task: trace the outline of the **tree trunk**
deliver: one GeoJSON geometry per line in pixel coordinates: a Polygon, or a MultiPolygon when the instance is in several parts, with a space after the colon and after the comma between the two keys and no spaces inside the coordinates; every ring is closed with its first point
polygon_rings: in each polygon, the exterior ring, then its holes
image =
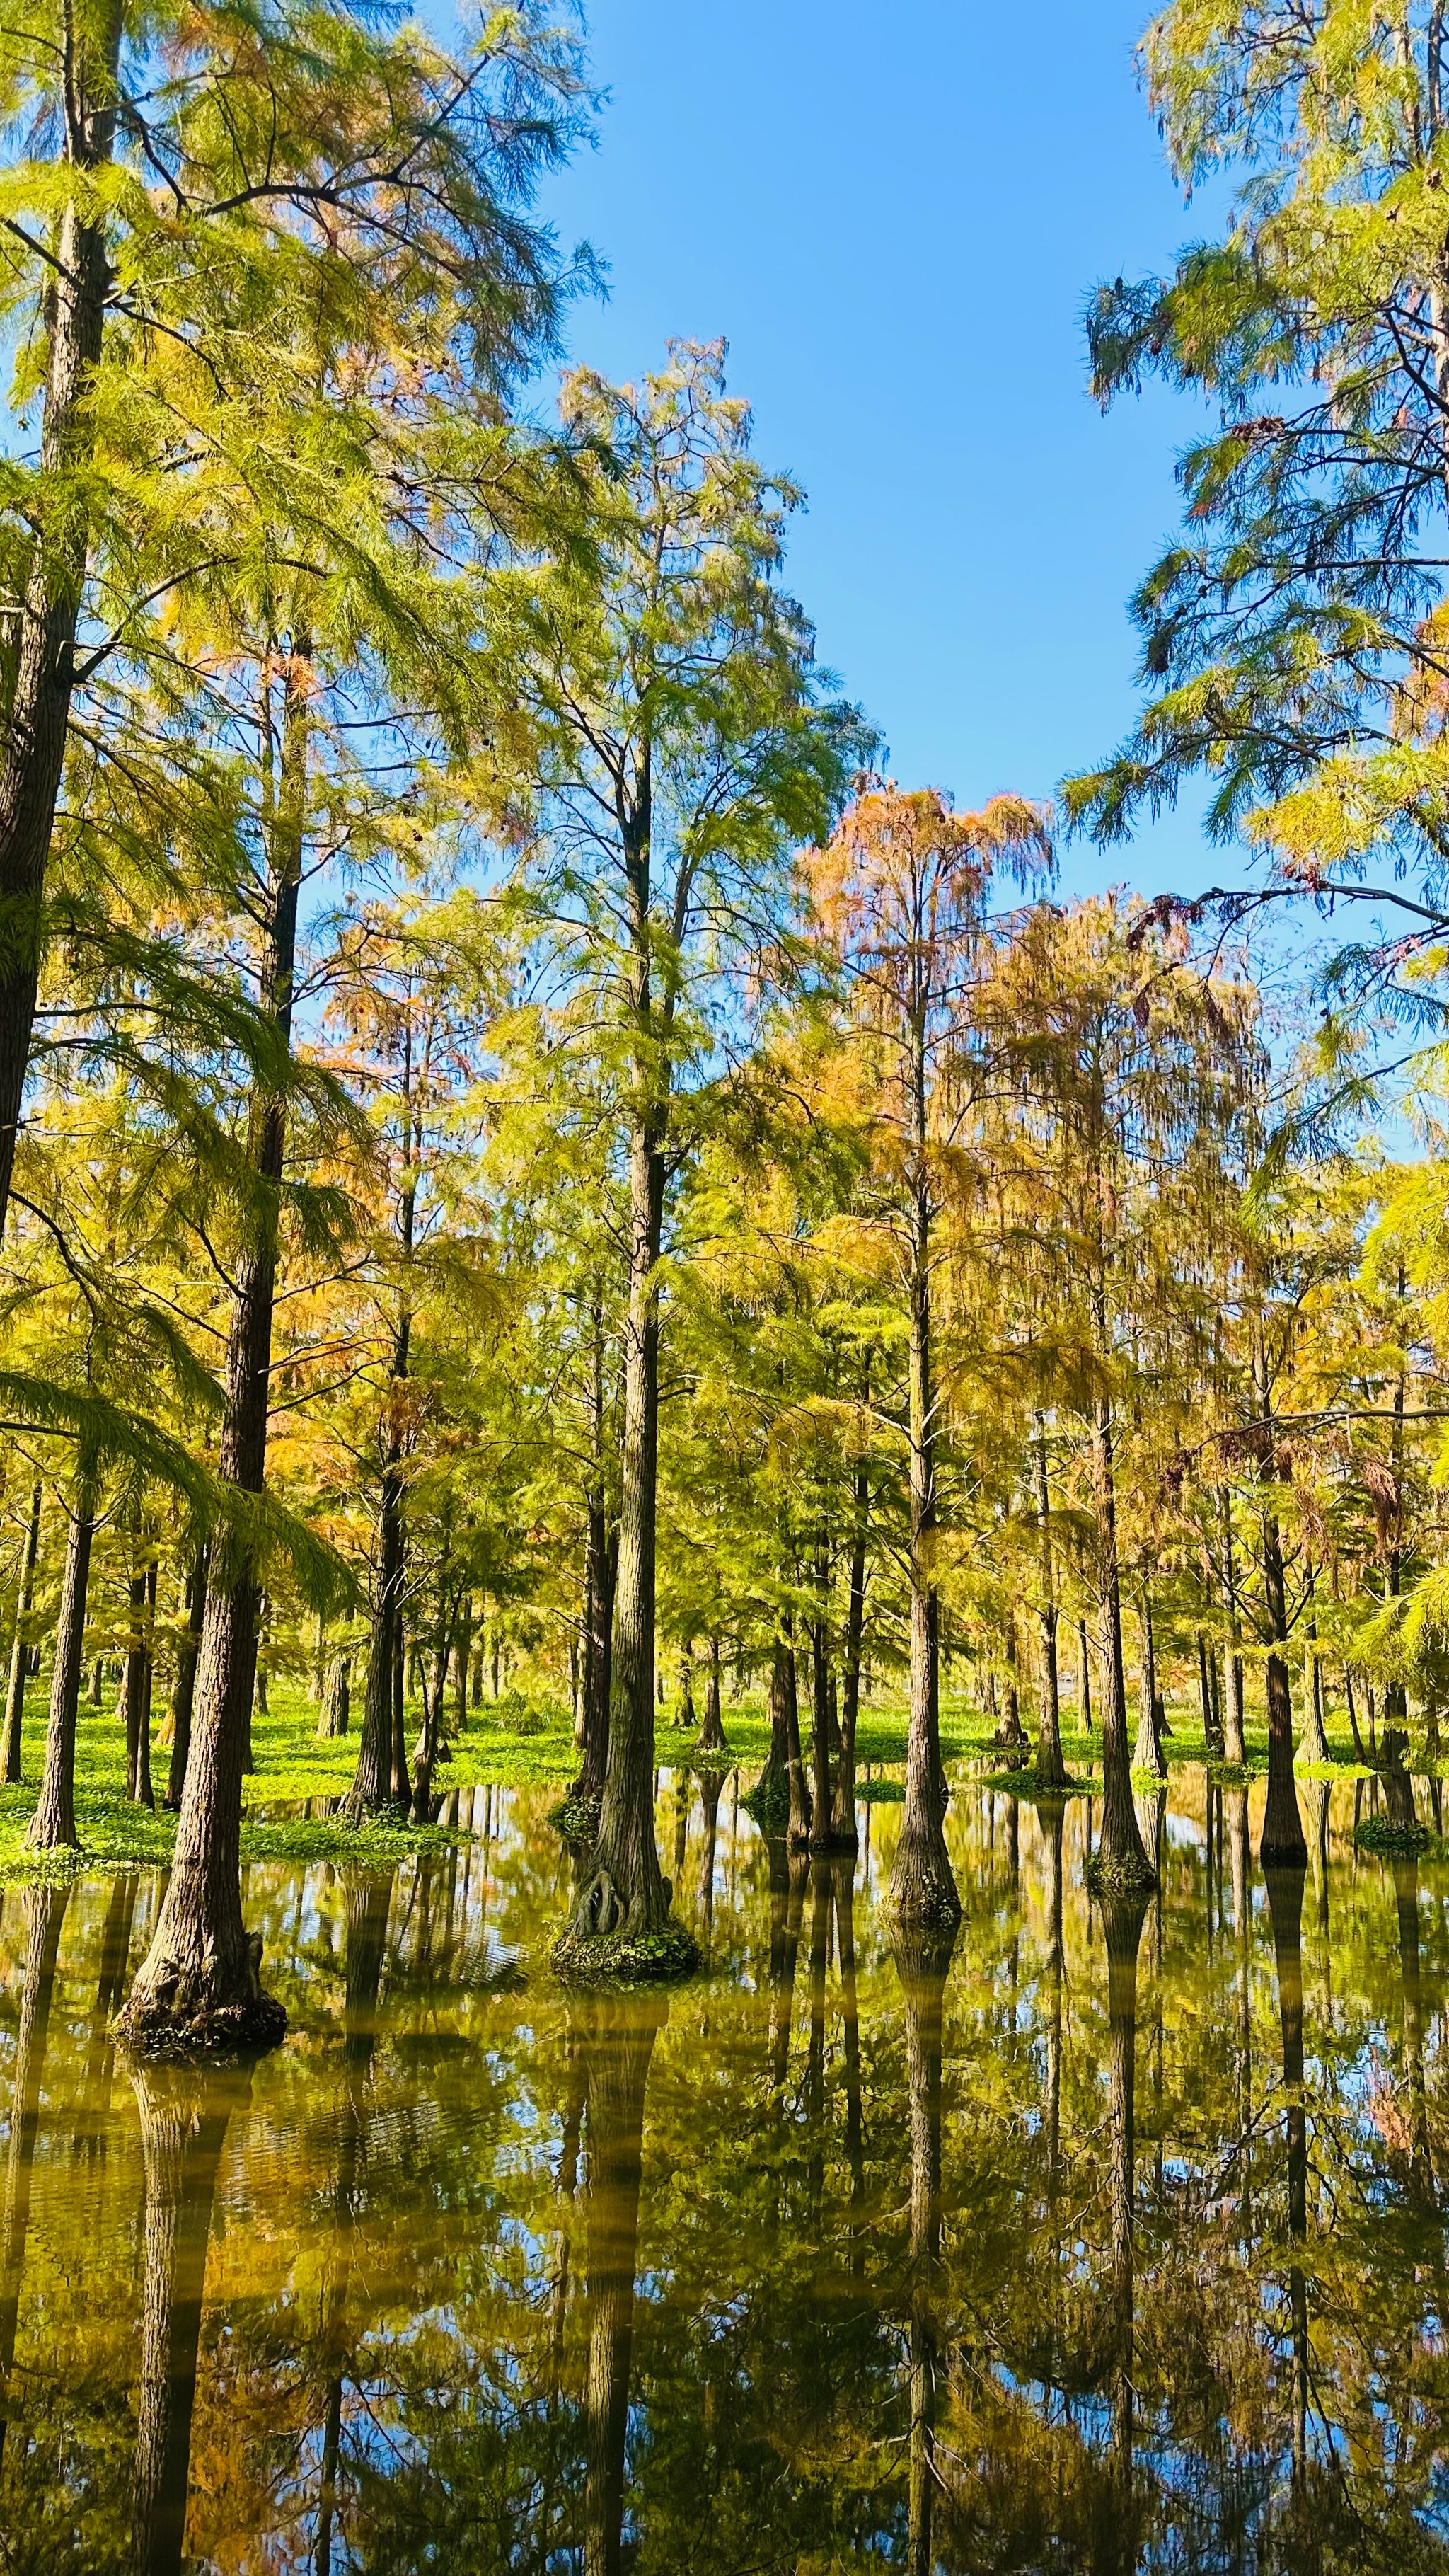
{"type": "MultiPolygon", "coordinates": [[[[662,1110],[636,1116],[630,1143],[629,1301],[625,1329],[621,1512],[613,1639],[609,1739],[598,1841],[586,1867],[560,1948],[564,1962],[574,1945],[613,1935],[628,1945],[670,1932],[678,1967],[693,1963],[693,1943],[669,1921],[672,1889],[660,1871],[653,1818],[655,1723],[654,1689],[659,1336],[658,1277],[665,1178],[662,1110]]],[[[647,849],[635,855],[636,938],[642,945],[635,990],[636,1021],[649,1026],[648,982],[647,857],[647,849]]],[[[656,1948],[652,1964],[663,1970],[665,1954],[656,1948]]],[[[652,1070],[641,1060],[640,1075],[652,1082],[652,1070]]]]}
{"type": "Polygon", "coordinates": [[[139,1513],[132,1526],[133,1557],[128,1589],[128,1626],[123,1688],[127,1758],[127,1800],[153,1808],[155,1803],[150,1774],[151,1624],[154,1613],[154,1563],[148,1568],[142,1561],[139,1513]]]}
{"type": "Polygon", "coordinates": [[[165,1804],[168,1810],[179,1812],[183,1797],[191,1740],[197,1661],[207,1599],[209,1549],[204,1539],[197,1548],[188,1584],[188,1624],[179,1645],[172,1703],[172,1736],[168,1782],[165,1804]]]}
{"type": "MultiPolygon", "coordinates": [[[[1310,1615],[1307,1628],[1307,1645],[1308,1709],[1298,1750],[1298,1759],[1306,1765],[1328,1763],[1332,1760],[1324,1728],[1321,1666],[1317,1651],[1316,1616],[1310,1615]]],[[[1313,1591],[1313,1572],[1310,1565],[1307,1578],[1311,1602],[1313,1591]]]]}
{"type": "Polygon", "coordinates": [[[793,1625],[792,1614],[787,1613],[787,1649],[784,1670],[785,1689],[783,1706],[788,1802],[787,1834],[792,1845],[808,1844],[812,1826],[812,1812],[810,1792],[806,1778],[799,1724],[798,1666],[793,1644],[788,1642],[788,1632],[793,1625]]]}
{"type": "Polygon", "coordinates": [[[1065,1787],[1067,1776],[1061,1747],[1058,1657],[1058,1620],[1050,1525],[1050,1494],[1045,1428],[1037,1418],[1036,1465],[1042,1680],[1038,1721],[1037,1778],[1040,1787],[1065,1787]]]}
{"type": "Polygon", "coordinates": [[[97,15],[70,28],[56,112],[64,119],[59,161],[72,174],[54,227],[45,301],[48,342],[41,439],[41,483],[36,532],[10,639],[15,658],[0,770],[0,1232],[5,1221],[30,1048],[41,963],[45,876],[63,767],[74,681],[74,650],[91,537],[87,482],[95,435],[90,403],[92,378],[101,356],[110,273],[107,251],[108,198],[95,178],[113,159],[122,14],[118,0],[107,0],[97,15]]]}
{"type": "MultiPolygon", "coordinates": [[[[1262,1868],[1307,1868],[1307,1849],[1299,1812],[1293,1770],[1291,1683],[1285,1649],[1289,1636],[1284,1565],[1278,1515],[1266,1496],[1260,1519],[1265,1614],[1268,1649],[1265,1674],[1268,1724],[1268,1781],[1260,1853],[1262,1868]]],[[[1265,1486],[1274,1478],[1276,1460],[1266,1359],[1260,1334],[1254,1352],[1254,1371],[1260,1403],[1259,1476],[1265,1486]]]]}
{"type": "Polygon", "coordinates": [[[855,1801],[855,1753],[860,1694],[870,1496],[868,1459],[863,1455],[856,1460],[854,1475],[852,1536],[849,1566],[843,1697],[832,1823],[832,1840],[837,1850],[855,1850],[858,1837],[855,1801]]]}
{"type": "Polygon", "coordinates": [[[22,1779],[22,1735],[24,1689],[30,1644],[28,1624],[33,1604],[34,1580],[39,1544],[42,1491],[39,1481],[34,1485],[21,1574],[18,1588],[16,1622],[6,1692],[3,1747],[0,1751],[0,1775],[6,1784],[16,1784],[22,1779]]]}
{"type": "Polygon", "coordinates": [[[1241,1648],[1241,1627],[1232,1530],[1231,1504],[1227,1486],[1219,1487],[1219,1505],[1222,1540],[1222,1584],[1224,1607],[1228,1615],[1230,1644],[1226,1660],[1227,1698],[1224,1727],[1224,1758],[1227,1763],[1239,1768],[1246,1764],[1244,1670],[1241,1648]]]}
{"type": "Polygon", "coordinates": [[[787,1718],[787,1702],[789,1650],[782,1635],[774,1640],[769,1697],[771,1733],[770,1750],[764,1767],[752,1791],[750,1803],[767,1835],[777,1833],[783,1824],[789,1797],[789,1756],[787,1718]]]}
{"type": "Polygon", "coordinates": [[[1167,1767],[1158,1732],[1155,1640],[1150,1597],[1144,1592],[1139,1612],[1141,1647],[1139,1683],[1139,1723],[1133,1768],[1166,1779],[1167,1767]]]}
{"type": "Polygon", "coordinates": [[[718,1635],[712,1635],[709,1641],[710,1656],[706,1694],[706,1711],[695,1749],[700,1753],[729,1753],[721,1718],[721,1670],[720,1641],[718,1635]]]}
{"type": "MultiPolygon", "coordinates": [[[[930,1211],[923,1178],[917,1184],[912,1217],[909,1354],[910,1696],[904,1811],[888,1891],[889,1908],[903,1923],[948,1925],[960,1920],[960,1902],[947,1853],[943,1827],[943,1780],[939,1735],[939,1603],[934,1570],[936,1409],[932,1370],[930,1287],[930,1211]]],[[[917,1062],[916,1152],[923,1155],[925,1139],[924,1069],[917,1062]]]]}
{"type": "Polygon", "coordinates": [[[1115,1429],[1110,1404],[1105,1398],[1098,1405],[1095,1423],[1094,1460],[1102,1606],[1103,1711],[1102,1716],[1103,1807],[1098,1859],[1105,1872],[1123,1884],[1149,1888],[1152,1876],[1141,1838],[1133,1802],[1128,1741],[1116,1513],[1114,1445],[1115,1429]]]}
{"type": "Polygon", "coordinates": [[[601,1801],[608,1760],[612,1655],[612,1627],[618,1563],[618,1530],[607,1525],[602,1495],[591,1500],[589,1508],[589,1550],[594,1571],[589,1593],[591,1628],[585,1675],[583,1766],[569,1793],[571,1799],[601,1801]]]}
{"type": "Polygon", "coordinates": [[[340,1652],[331,1658],[327,1671],[318,1733],[319,1737],[330,1739],[340,1738],[348,1734],[350,1721],[350,1691],[351,1655],[340,1652]]]}
{"type": "Polygon", "coordinates": [[[26,1836],[29,1846],[40,1849],[78,1846],[74,1807],[74,1765],[76,1726],[83,1665],[87,1588],[95,1522],[96,1496],[93,1472],[80,1468],[71,1499],[42,1783],[37,1807],[26,1836]]]}
{"type": "Polygon", "coordinates": [[[1079,1668],[1078,1696],[1080,1717],[1083,1732],[1091,1734],[1092,1723],[1091,1683],[1087,1625],[1086,1620],[1079,1620],[1078,1626],[1079,1668]]]}
{"type": "MultiPolygon", "coordinates": [[[[285,2028],[285,2012],[260,1987],[260,1937],[246,1935],[241,1908],[239,1848],[242,1783],[249,1750],[260,1591],[254,1559],[240,1535],[222,1530],[213,1539],[209,1584],[197,1664],[196,1709],[171,1871],[153,1939],[117,2028],[129,2044],[151,2050],[173,2046],[261,2047],[274,2044],[285,2028]]],[[[257,1189],[236,1274],[236,1296],[228,1347],[219,1471],[222,1481],[255,1496],[264,1490],[278,1246],[278,1191],[283,1171],[287,1115],[283,1099],[259,1089],[253,1096],[246,1149],[257,1189]]],[[[290,1039],[306,795],[309,643],[299,636],[285,669],[280,784],[268,824],[270,931],[262,977],[264,1005],[285,1045],[290,1039]]]]}

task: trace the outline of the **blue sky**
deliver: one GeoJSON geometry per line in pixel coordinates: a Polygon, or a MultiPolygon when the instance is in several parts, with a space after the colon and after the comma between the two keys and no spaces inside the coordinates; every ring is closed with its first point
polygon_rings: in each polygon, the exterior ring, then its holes
{"type": "MultiPolygon", "coordinates": [[[[1125,600],[1176,519],[1172,459],[1191,427],[1185,407],[1156,392],[1103,418],[1088,395],[1081,310],[1096,278],[1161,265],[1195,226],[1164,164],[1132,65],[1146,0],[1042,0],[1029,15],[978,0],[926,0],[892,11],[841,0],[593,0],[589,35],[594,77],[608,91],[595,147],[549,188],[546,207],[565,242],[586,235],[610,266],[610,298],[574,313],[571,353],[622,377],[656,364],[670,335],[729,338],[731,387],[755,406],[759,453],[799,477],[810,501],[791,542],[790,581],[818,625],[822,653],[881,729],[902,783],[943,785],[967,804],[1005,786],[1045,796],[1064,772],[1104,754],[1131,720],[1134,646],[1125,600]]],[[[1126,879],[1149,891],[1236,875],[1230,854],[1204,851],[1195,812],[1180,811],[1121,852],[1069,851],[1063,877],[1070,890],[1126,879]]]]}

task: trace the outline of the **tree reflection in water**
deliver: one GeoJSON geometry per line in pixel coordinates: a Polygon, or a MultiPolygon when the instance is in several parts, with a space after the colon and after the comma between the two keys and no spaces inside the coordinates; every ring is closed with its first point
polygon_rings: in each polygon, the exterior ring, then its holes
{"type": "Polygon", "coordinates": [[[246,2071],[139,2065],[131,2071],[139,2113],[145,2181],[144,2269],[142,2307],[142,2368],[133,2493],[133,2548],[138,2576],[174,2576],[182,2565],[205,2273],[218,2168],[230,2118],[248,2100],[250,2080],[246,2071]]]}

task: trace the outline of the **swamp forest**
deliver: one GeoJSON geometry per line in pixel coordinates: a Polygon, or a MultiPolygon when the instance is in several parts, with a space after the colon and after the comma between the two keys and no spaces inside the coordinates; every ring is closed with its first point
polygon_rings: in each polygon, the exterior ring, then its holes
{"type": "Polygon", "coordinates": [[[621,382],[569,355],[608,249],[563,249],[549,194],[611,113],[582,22],[533,0],[457,22],[361,0],[23,0],[0,32],[8,410],[0,498],[0,2571],[536,2571],[536,2576],[1174,2569],[1422,2576],[1449,2560],[1449,447],[1449,33],[1441,0],[1168,0],[1136,63],[1191,238],[1162,272],[1082,280],[1081,382],[1100,408],[1175,400],[1177,524],[1128,603],[1139,661],[1115,748],[1045,777],[905,778],[790,587],[800,484],[765,457],[723,339],[673,337],[621,382]],[[1201,887],[1166,884],[1151,826],[1201,816],[1201,887]]]}

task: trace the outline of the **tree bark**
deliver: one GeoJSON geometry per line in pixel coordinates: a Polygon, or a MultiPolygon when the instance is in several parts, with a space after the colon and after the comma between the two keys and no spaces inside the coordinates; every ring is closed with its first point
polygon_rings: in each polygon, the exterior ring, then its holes
{"type": "MultiPolygon", "coordinates": [[[[213,1538],[208,1591],[197,1663],[196,1707],[172,1869],[151,1945],[117,2027],[128,2044],[152,2050],[173,2046],[263,2047],[276,2043],[285,2027],[285,2012],[260,1986],[260,1937],[246,1935],[241,1908],[239,1848],[242,1780],[248,1757],[260,1595],[256,1566],[243,1538],[221,1530],[213,1538]]],[[[220,1479],[249,1495],[264,1490],[278,1246],[278,1191],[285,1159],[286,1113],[283,1099],[259,1089],[252,1097],[247,1159],[257,1187],[237,1268],[219,1456],[220,1479]]],[[[264,1004],[284,1042],[290,1042],[306,796],[309,642],[299,636],[284,675],[281,780],[268,825],[270,928],[262,974],[264,1004]]]]}
{"type": "Polygon", "coordinates": [[[1245,1703],[1243,1658],[1241,1652],[1241,1623],[1232,1528],[1231,1501],[1226,1485],[1218,1488],[1222,1551],[1222,1599],[1229,1623],[1229,1648],[1226,1660],[1227,1698],[1224,1727],[1224,1757],[1227,1763],[1240,1767],[1247,1761],[1244,1734],[1245,1703]]]}
{"type": "Polygon", "coordinates": [[[26,1836],[31,1848],[79,1847],[74,1808],[74,1767],[76,1726],[83,1665],[87,1590],[95,1523],[96,1495],[93,1471],[80,1468],[71,1499],[42,1783],[37,1807],[26,1836]]]}
{"type": "Polygon", "coordinates": [[[1090,1735],[1092,1726],[1091,1684],[1087,1624],[1084,1619],[1078,1622],[1079,1668],[1078,1697],[1082,1730],[1090,1735]]]}
{"type": "Polygon", "coordinates": [[[1139,1612],[1141,1647],[1139,1682],[1139,1723],[1133,1767],[1166,1779],[1167,1767],[1158,1732],[1155,1640],[1150,1597],[1144,1592],[1139,1612]]]}
{"type": "Polygon", "coordinates": [[[705,1719],[694,1748],[701,1753],[728,1753],[728,1747],[722,1725],[721,1712],[721,1674],[720,1641],[717,1634],[710,1637],[705,1719]]]}
{"type": "Polygon", "coordinates": [[[866,1589],[870,1493],[868,1460],[863,1453],[855,1463],[840,1741],[834,1795],[832,1838],[836,1850],[855,1850],[858,1839],[855,1799],[855,1769],[866,1589]]]}
{"type": "Polygon", "coordinates": [[[1095,1416],[1094,1462],[1102,1608],[1102,1647],[1104,1702],[1102,1718],[1103,1808],[1098,1858],[1104,1869],[1122,1882],[1148,1888],[1152,1876],[1141,1838],[1133,1802],[1128,1744],[1115,1489],[1115,1427],[1109,1398],[1102,1397],[1095,1416]]]}
{"type": "Polygon", "coordinates": [[[926,1134],[924,1053],[917,1050],[913,1110],[918,1175],[912,1213],[909,1283],[910,1704],[903,1817],[888,1890],[889,1909],[905,1923],[947,1925],[960,1920],[960,1902],[945,1844],[943,1782],[939,1734],[939,1603],[934,1570],[936,1519],[935,1471],[937,1424],[932,1368],[930,1283],[931,1219],[923,1169],[926,1134]]]}
{"type": "Polygon", "coordinates": [[[1045,1428],[1038,1416],[1035,1465],[1036,1469],[1042,1677],[1038,1724],[1037,1779],[1041,1787],[1065,1787],[1067,1776],[1061,1747],[1058,1654],[1058,1618],[1050,1524],[1050,1493],[1045,1428]]]}
{"type": "Polygon", "coordinates": [[[42,950],[45,876],[65,755],[75,671],[75,644],[91,538],[86,476],[95,441],[89,394],[102,350],[109,279],[104,198],[94,179],[113,160],[122,15],[118,0],[108,0],[96,21],[79,20],[69,29],[63,79],[56,89],[64,124],[59,160],[81,179],[85,208],[68,192],[54,227],[45,304],[49,338],[42,423],[39,521],[14,630],[15,672],[0,764],[0,1232],[6,1215],[34,1021],[42,950]]]}
{"type": "MultiPolygon", "coordinates": [[[[618,1569],[614,1610],[609,1739],[599,1834],[566,1928],[563,1946],[622,1934],[632,1941],[666,1932],[673,1890],[660,1871],[654,1830],[656,1549],[660,1316],[658,1275],[666,1182],[667,1077],[657,1061],[662,1028],[650,994],[654,933],[651,917],[650,789],[647,761],[624,824],[624,862],[631,948],[629,1004],[635,1090],[629,1137],[628,1301],[624,1333],[622,1468],[618,1569]]],[[[688,1964],[693,1945],[676,1933],[679,1965],[688,1964]]]]}
{"type": "Polygon", "coordinates": [[[318,1734],[322,1738],[337,1739],[347,1735],[350,1723],[350,1693],[351,1655],[339,1652],[330,1659],[327,1670],[318,1734]]]}
{"type": "Polygon", "coordinates": [[[0,1775],[6,1784],[16,1784],[22,1779],[22,1736],[24,1691],[30,1644],[28,1624],[33,1604],[34,1580],[39,1545],[42,1490],[38,1480],[34,1486],[17,1598],[16,1622],[6,1692],[3,1747],[0,1751],[0,1775]]]}
{"type": "Polygon", "coordinates": [[[123,1686],[127,1756],[127,1800],[155,1808],[150,1772],[150,1709],[152,1685],[151,1625],[154,1612],[155,1562],[148,1568],[141,1558],[141,1526],[138,1512],[132,1527],[133,1556],[128,1588],[128,1627],[123,1686]]]}
{"type": "Polygon", "coordinates": [[[196,1550],[187,1587],[187,1627],[179,1644],[172,1702],[172,1738],[165,1808],[178,1813],[183,1797],[191,1741],[197,1662],[207,1599],[209,1548],[204,1539],[196,1550]]]}

